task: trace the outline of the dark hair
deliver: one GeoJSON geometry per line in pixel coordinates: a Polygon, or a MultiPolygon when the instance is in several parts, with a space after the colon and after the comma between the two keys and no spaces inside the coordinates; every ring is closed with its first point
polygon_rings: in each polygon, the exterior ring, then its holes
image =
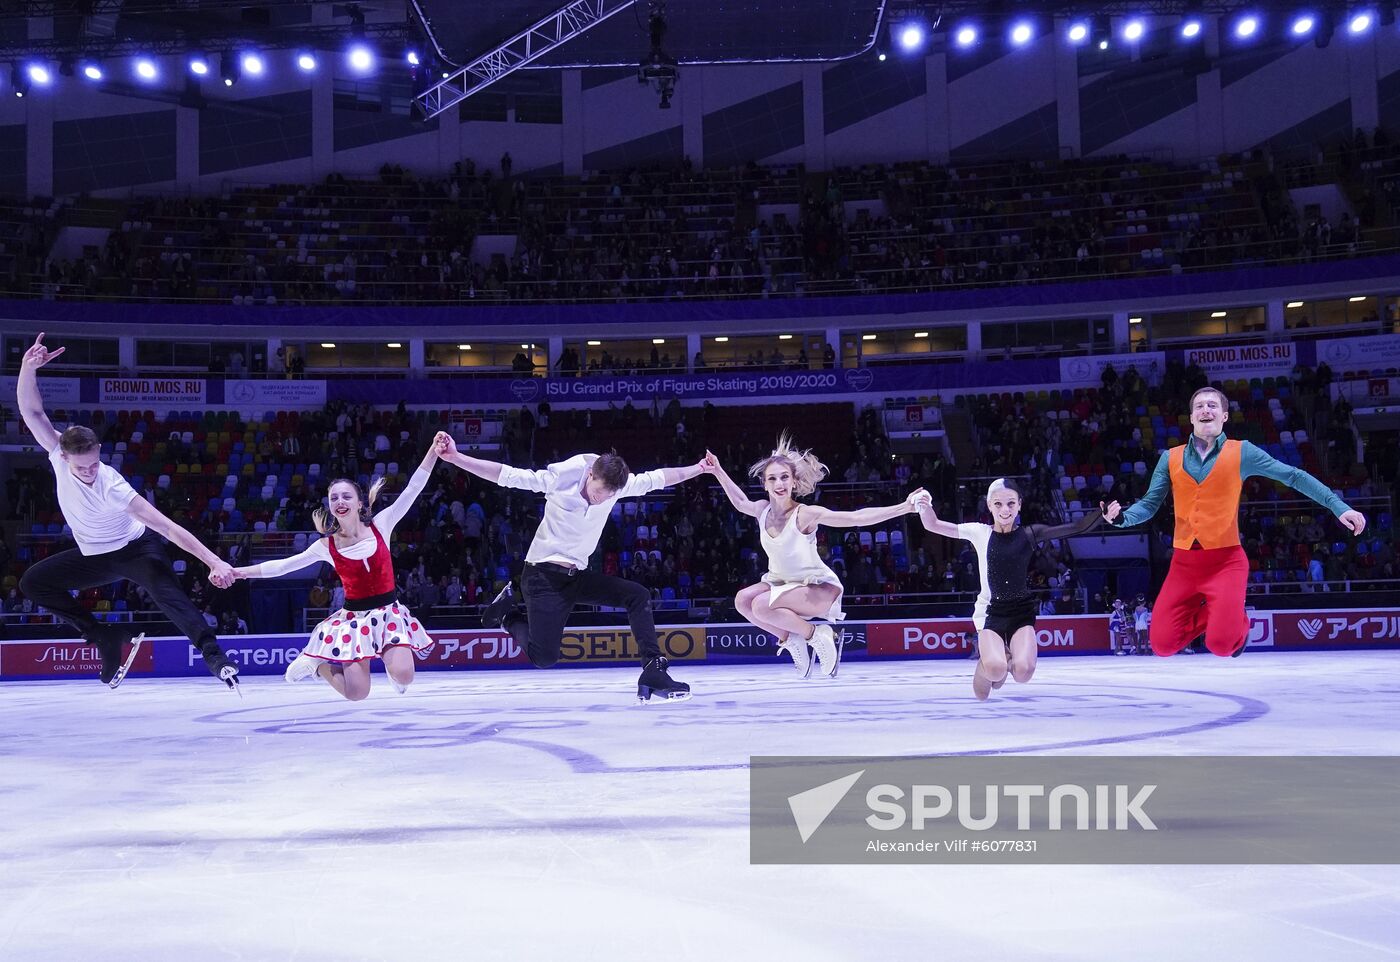
{"type": "Polygon", "coordinates": [[[95,433],[89,428],[82,426],[72,426],[63,431],[59,439],[61,451],[66,454],[83,454],[99,447],[99,441],[95,433]]]}
{"type": "Polygon", "coordinates": [[[615,452],[611,452],[601,455],[595,460],[591,468],[592,476],[612,491],[617,491],[624,487],[629,479],[630,475],[630,470],[624,459],[615,452]]]}
{"type": "MultiPolygon", "coordinates": [[[[371,521],[370,511],[380,491],[385,484],[386,478],[382,476],[373,482],[366,497],[365,492],[356,481],[346,478],[334,478],[327,487],[328,497],[330,488],[339,483],[350,484],[361,500],[360,519],[363,524],[371,521]]],[[[338,521],[325,507],[318,507],[313,512],[313,523],[317,531],[323,535],[333,534],[341,530],[338,521]]]]}

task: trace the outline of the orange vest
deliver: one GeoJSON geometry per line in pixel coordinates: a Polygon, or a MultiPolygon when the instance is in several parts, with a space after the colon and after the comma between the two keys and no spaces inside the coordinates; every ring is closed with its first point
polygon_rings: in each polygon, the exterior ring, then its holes
{"type": "Polygon", "coordinates": [[[1208,475],[1200,484],[1184,469],[1185,448],[1193,442],[1189,437],[1185,443],[1169,451],[1169,469],[1172,486],[1175,516],[1174,549],[1190,549],[1197,540],[1204,549],[1239,546],[1238,513],[1242,487],[1241,466],[1242,441],[1225,440],[1208,475]]]}

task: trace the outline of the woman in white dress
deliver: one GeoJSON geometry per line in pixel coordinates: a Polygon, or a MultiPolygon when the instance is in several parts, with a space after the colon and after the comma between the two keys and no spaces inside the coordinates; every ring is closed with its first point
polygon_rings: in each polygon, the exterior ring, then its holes
{"type": "Polygon", "coordinates": [[[829,471],[809,450],[795,450],[788,435],[784,432],[772,454],[751,466],[749,475],[762,481],[767,497],[757,501],[749,499],[709,451],[702,463],[706,471],[715,475],[735,509],[757,519],[770,567],[759,583],[743,588],[734,599],[739,614],[752,624],[778,637],[780,649],[789,652],[800,675],[808,676],[814,652],[823,675],[835,676],[842,648],[830,623],[814,625],[810,619],[818,618],[830,622],[844,619],[841,603],[844,589],[836,573],[819,557],[815,534],[818,526],[859,527],[874,525],[917,511],[916,502],[925,493],[920,489],[898,504],[842,512],[799,502],[795,499],[813,493],[817,484],[829,471]]]}

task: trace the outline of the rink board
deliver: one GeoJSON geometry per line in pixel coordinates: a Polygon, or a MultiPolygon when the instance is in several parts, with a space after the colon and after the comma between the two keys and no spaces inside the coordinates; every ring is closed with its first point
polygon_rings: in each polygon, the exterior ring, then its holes
{"type": "MultiPolygon", "coordinates": [[[[1251,611],[1250,651],[1400,648],[1400,610],[1394,609],[1251,611]]],[[[846,659],[967,659],[973,654],[970,618],[941,618],[936,619],[842,622],[838,627],[844,637],[846,659]]],[[[777,656],[776,638],[748,624],[658,625],[659,643],[669,659],[683,663],[740,664],[777,656]]],[[[530,668],[526,654],[508,634],[497,630],[467,629],[430,632],[437,644],[419,660],[419,671],[530,668]]],[[[100,665],[95,647],[76,640],[0,641],[0,681],[95,676],[100,665]]],[[[1037,619],[1038,649],[1042,656],[1111,654],[1107,615],[1047,616],[1037,619]]],[[[603,626],[566,631],[558,668],[635,664],[639,655],[629,629],[603,626]]],[[[305,636],[297,634],[226,636],[220,640],[232,661],[247,675],[282,674],[305,644],[305,636]]],[[[138,654],[130,674],[139,677],[175,677],[205,675],[204,663],[183,637],[149,639],[138,654]]]]}

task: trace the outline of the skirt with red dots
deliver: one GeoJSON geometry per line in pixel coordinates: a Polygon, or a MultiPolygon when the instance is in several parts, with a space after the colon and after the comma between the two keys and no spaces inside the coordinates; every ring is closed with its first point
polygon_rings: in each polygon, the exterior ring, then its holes
{"type": "Polygon", "coordinates": [[[333,663],[346,663],[380,657],[387,648],[407,646],[420,656],[428,651],[434,643],[420,621],[400,602],[362,611],[340,609],[330,614],[312,633],[304,654],[333,663]]]}

